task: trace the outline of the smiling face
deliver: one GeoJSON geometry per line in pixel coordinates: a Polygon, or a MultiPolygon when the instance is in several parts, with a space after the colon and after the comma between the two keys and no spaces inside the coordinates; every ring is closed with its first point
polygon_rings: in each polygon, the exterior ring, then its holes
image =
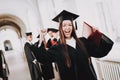
{"type": "Polygon", "coordinates": [[[70,39],[71,38],[71,34],[73,29],[72,26],[72,22],[69,20],[64,20],[62,23],[62,28],[64,35],[66,39],[70,39]]]}
{"type": "Polygon", "coordinates": [[[52,31],[48,31],[49,36],[52,38],[53,36],[53,32],[52,31]]]}
{"type": "Polygon", "coordinates": [[[27,36],[27,40],[31,42],[33,38],[32,39],[32,35],[28,35],[30,36],[27,36]]]}

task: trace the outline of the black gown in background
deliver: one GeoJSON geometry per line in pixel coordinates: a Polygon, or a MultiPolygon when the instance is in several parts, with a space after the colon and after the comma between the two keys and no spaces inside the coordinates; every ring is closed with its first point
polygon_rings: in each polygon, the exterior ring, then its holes
{"type": "MultiPolygon", "coordinates": [[[[33,56],[33,53],[30,48],[32,48],[30,47],[34,45],[31,45],[27,42],[26,42],[24,47],[25,53],[27,59],[28,65],[30,72],[30,73],[32,80],[42,80],[42,76],[41,78],[42,75],[40,70],[39,63],[34,64],[33,61],[33,60],[37,59],[33,56]]],[[[33,47],[33,49],[34,49],[34,48],[33,47]]]]}
{"type": "Polygon", "coordinates": [[[70,58],[71,62],[71,66],[69,69],[65,64],[65,60],[63,52],[61,51],[62,45],[60,44],[56,45],[51,47],[46,51],[42,45],[39,47],[38,52],[39,53],[34,52],[35,55],[38,61],[44,64],[46,64],[47,61],[56,62],[58,66],[59,71],[61,80],[97,80],[95,75],[94,74],[91,70],[90,66],[88,65],[90,65],[88,61],[88,58],[93,57],[94,57],[98,58],[103,57],[107,55],[111,49],[113,45],[113,44],[108,45],[101,40],[100,45],[99,47],[95,45],[95,43],[93,41],[85,39],[83,36],[82,38],[79,39],[84,43],[84,44],[88,54],[84,54],[81,50],[81,46],[80,48],[76,43],[76,49],[68,45],[67,44],[68,51],[70,58]]]}
{"type": "MultiPolygon", "coordinates": [[[[54,78],[54,74],[53,70],[52,63],[49,63],[41,65],[42,73],[44,80],[54,79],[52,78],[54,78]]],[[[35,49],[34,48],[34,47],[38,47],[38,45],[39,41],[34,44],[36,46],[31,46],[31,50],[35,49]]],[[[36,51],[34,50],[36,53],[37,51],[36,49],[36,51]]],[[[44,45],[43,44],[43,46],[44,46],[44,45]]],[[[52,46],[52,45],[51,44],[51,46],[52,46]]],[[[48,62],[48,61],[47,60],[47,62],[48,62]]]]}
{"type": "Polygon", "coordinates": [[[9,70],[6,60],[4,56],[4,54],[2,50],[0,50],[0,77],[4,79],[2,80],[8,80],[8,77],[10,73],[9,70]],[[5,69],[3,69],[2,65],[5,64],[5,69]]]}
{"type": "Polygon", "coordinates": [[[47,48],[49,48],[54,45],[57,45],[58,44],[58,40],[55,38],[53,39],[49,39],[47,43],[47,48]]]}

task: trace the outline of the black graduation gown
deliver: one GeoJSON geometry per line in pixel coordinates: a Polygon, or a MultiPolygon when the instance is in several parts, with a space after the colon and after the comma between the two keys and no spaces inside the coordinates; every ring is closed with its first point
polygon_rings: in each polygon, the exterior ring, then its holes
{"type": "MultiPolygon", "coordinates": [[[[54,74],[53,70],[52,63],[47,63],[49,64],[43,64],[41,65],[42,73],[44,80],[48,80],[54,78],[54,74]]],[[[31,47],[31,50],[33,50],[33,47],[38,47],[38,45],[39,41],[34,44],[36,46],[31,47]]],[[[34,51],[36,52],[35,48],[34,51]]],[[[43,44],[43,46],[44,46],[44,45],[43,44]]]]}
{"type": "Polygon", "coordinates": [[[2,77],[2,59],[1,55],[2,51],[0,51],[0,77],[2,77]]]}
{"type": "Polygon", "coordinates": [[[49,39],[47,43],[47,48],[49,48],[54,45],[58,44],[58,42],[56,38],[52,39],[54,40],[49,39]]]}
{"type": "Polygon", "coordinates": [[[47,42],[47,48],[50,48],[52,46],[51,41],[51,40],[50,38],[47,42]]]}
{"type": "MultiPolygon", "coordinates": [[[[41,78],[42,75],[40,71],[40,68],[38,63],[36,64],[35,65],[32,61],[36,58],[32,55],[32,52],[30,48],[35,45],[31,45],[27,42],[26,42],[24,47],[25,53],[27,59],[28,65],[30,72],[30,73],[32,80],[42,80],[42,76],[41,78]]],[[[34,49],[34,48],[33,47],[33,49],[34,49]]]]}
{"type": "Polygon", "coordinates": [[[9,69],[6,61],[3,53],[1,49],[0,51],[0,77],[3,78],[7,78],[10,72],[9,73],[9,69]],[[5,64],[6,68],[3,70],[2,64],[5,64]],[[2,60],[2,58],[3,58],[3,59],[2,60]]]}
{"type": "Polygon", "coordinates": [[[70,58],[71,62],[71,66],[70,68],[66,67],[65,62],[64,56],[61,50],[61,45],[54,46],[52,47],[47,51],[41,46],[38,51],[38,53],[35,53],[36,58],[37,56],[38,61],[42,62],[43,64],[47,62],[48,61],[53,61],[57,63],[60,75],[61,80],[97,80],[96,77],[92,71],[89,65],[90,65],[88,61],[88,58],[92,56],[93,57],[97,57],[95,58],[102,57],[108,54],[108,53],[112,47],[113,43],[112,45],[106,45],[101,43],[99,47],[96,46],[93,42],[88,40],[84,38],[80,38],[80,39],[84,44],[87,50],[88,54],[86,54],[82,53],[81,49],[76,43],[76,49],[75,49],[72,47],[68,45],[67,45],[70,58]],[[104,47],[108,46],[107,47],[107,48],[104,47]]]}

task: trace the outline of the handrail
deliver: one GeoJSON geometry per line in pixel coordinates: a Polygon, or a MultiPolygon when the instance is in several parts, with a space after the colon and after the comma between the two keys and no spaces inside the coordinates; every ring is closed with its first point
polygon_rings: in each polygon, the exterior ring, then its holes
{"type": "Polygon", "coordinates": [[[96,61],[103,62],[107,62],[116,63],[120,64],[120,61],[116,61],[108,60],[101,60],[97,59],[96,61]]]}

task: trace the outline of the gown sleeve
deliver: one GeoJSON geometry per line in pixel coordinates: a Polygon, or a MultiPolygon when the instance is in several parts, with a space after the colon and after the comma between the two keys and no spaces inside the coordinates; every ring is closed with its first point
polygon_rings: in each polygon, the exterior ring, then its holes
{"type": "Polygon", "coordinates": [[[30,47],[32,46],[28,43],[26,43],[24,47],[25,52],[26,56],[27,59],[30,64],[34,59],[32,56],[32,53],[30,47]]]}
{"type": "Polygon", "coordinates": [[[45,49],[43,44],[43,42],[39,48],[35,46],[33,47],[35,47],[33,51],[34,54],[36,58],[39,62],[43,64],[47,64],[51,62],[54,62],[55,59],[57,54],[59,51],[58,51],[56,46],[57,45],[53,46],[47,50],[45,49]]]}
{"type": "Polygon", "coordinates": [[[97,32],[95,33],[93,34],[95,35],[90,36],[88,39],[84,38],[82,38],[82,40],[84,43],[87,50],[89,56],[95,57],[98,58],[106,56],[110,51],[111,50],[113,45],[113,41],[106,36],[106,35],[102,33],[102,35],[100,32],[101,37],[97,35],[99,35],[99,33],[97,32]]]}

